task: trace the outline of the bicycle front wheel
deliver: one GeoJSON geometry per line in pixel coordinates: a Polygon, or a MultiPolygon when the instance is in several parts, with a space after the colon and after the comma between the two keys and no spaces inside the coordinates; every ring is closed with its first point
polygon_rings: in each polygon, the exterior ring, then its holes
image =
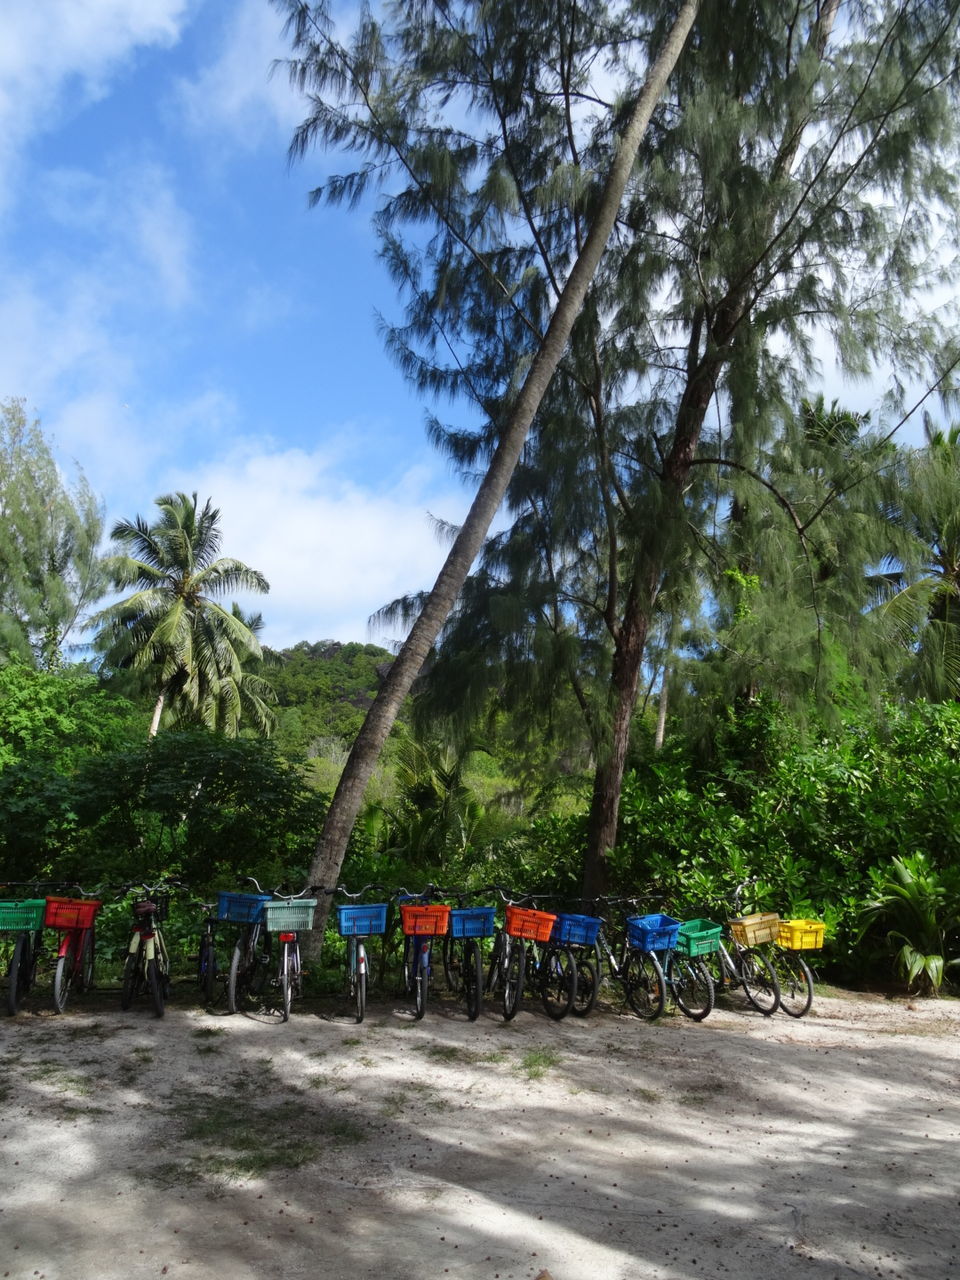
{"type": "Polygon", "coordinates": [[[164,983],[157,959],[154,957],[147,961],[146,974],[146,982],[156,1017],[163,1017],[165,1008],[164,983]]]}
{"type": "Polygon", "coordinates": [[[213,940],[209,935],[205,935],[201,941],[198,965],[198,980],[205,1004],[209,1006],[214,1003],[216,971],[216,956],[213,940]]]}
{"type": "Polygon", "coordinates": [[[29,980],[30,958],[30,934],[20,933],[16,938],[8,969],[7,1009],[11,1016],[16,1014],[20,1000],[25,993],[29,980]]]}
{"type": "Polygon", "coordinates": [[[477,1020],[480,1010],[483,979],[482,959],[479,943],[474,939],[469,939],[463,944],[462,965],[463,986],[468,1017],[471,1022],[477,1020]]]}
{"type": "Polygon", "coordinates": [[[577,967],[572,951],[566,947],[549,947],[543,961],[540,988],[541,999],[546,1012],[554,1020],[561,1020],[567,1016],[573,1006],[577,987],[577,967]]]}
{"type": "Polygon", "coordinates": [[[525,979],[525,950],[521,941],[515,939],[510,942],[510,949],[505,961],[501,954],[502,1007],[505,1021],[512,1020],[518,1011],[525,979]]]}
{"type": "Polygon", "coordinates": [[[351,941],[351,973],[355,1006],[356,1023],[360,1023],[364,1020],[367,994],[367,961],[364,943],[354,938],[351,941]]]}
{"type": "Polygon", "coordinates": [[[284,942],[282,951],[281,968],[282,1020],[286,1023],[289,1019],[292,1000],[294,980],[292,950],[291,944],[284,942]]]}
{"type": "Polygon", "coordinates": [[[755,949],[747,949],[740,953],[739,960],[740,977],[747,999],[754,1008],[764,1016],[771,1016],[780,1004],[780,991],[778,981],[772,965],[763,953],[755,949]]]}
{"type": "Polygon", "coordinates": [[[627,1001],[634,1013],[644,1020],[653,1021],[663,1013],[666,1002],[666,988],[664,974],[657,956],[653,953],[634,950],[627,953],[623,968],[623,984],[627,1001]]]}
{"type": "Polygon", "coordinates": [[[421,945],[416,956],[416,967],[414,979],[415,1016],[417,1020],[422,1019],[425,1013],[429,983],[429,968],[430,950],[429,945],[425,946],[421,945]]]}
{"type": "Polygon", "coordinates": [[[92,989],[94,977],[94,930],[91,928],[86,931],[84,936],[82,958],[79,973],[79,991],[84,992],[92,989]]]}
{"type": "Polygon", "coordinates": [[[68,1003],[70,991],[74,978],[74,972],[76,952],[76,938],[72,932],[67,940],[64,952],[58,957],[54,974],[53,997],[54,1008],[57,1013],[63,1013],[68,1003]]]}
{"type": "Polygon", "coordinates": [[[812,1004],[813,994],[813,978],[810,968],[799,953],[789,950],[778,950],[773,953],[772,962],[779,986],[779,1007],[786,1015],[796,1018],[802,1018],[808,1012],[812,1004]]]}
{"type": "Polygon", "coordinates": [[[668,959],[665,979],[679,1008],[690,1020],[701,1021],[707,1017],[714,1007],[714,988],[712,979],[703,964],[696,960],[688,959],[673,952],[668,959]]]}
{"type": "Polygon", "coordinates": [[[227,986],[227,995],[228,1009],[231,1014],[236,1013],[243,995],[246,983],[245,947],[244,941],[241,937],[236,943],[232,954],[227,986]]]}
{"type": "Polygon", "coordinates": [[[134,952],[128,952],[125,962],[120,1001],[121,1009],[125,1011],[130,1008],[133,1000],[139,989],[142,971],[142,964],[140,947],[134,952]]]}
{"type": "Polygon", "coordinates": [[[577,1016],[583,1017],[589,1014],[595,1005],[598,993],[598,984],[597,971],[592,960],[583,955],[577,960],[576,971],[576,991],[571,1011],[577,1016]]]}

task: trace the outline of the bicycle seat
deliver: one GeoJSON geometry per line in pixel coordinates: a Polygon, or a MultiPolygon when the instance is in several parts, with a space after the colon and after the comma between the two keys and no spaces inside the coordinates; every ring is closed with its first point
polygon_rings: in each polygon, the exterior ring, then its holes
{"type": "Polygon", "coordinates": [[[150,914],[157,911],[157,905],[153,901],[146,900],[135,902],[133,908],[134,914],[140,916],[150,914]]]}

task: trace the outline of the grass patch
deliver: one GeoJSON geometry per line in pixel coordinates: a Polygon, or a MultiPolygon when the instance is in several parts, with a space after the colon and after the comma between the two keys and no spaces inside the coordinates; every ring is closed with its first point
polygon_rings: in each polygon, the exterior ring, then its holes
{"type": "Polygon", "coordinates": [[[533,1049],[525,1053],[518,1068],[529,1080],[540,1079],[552,1068],[557,1066],[561,1060],[561,1056],[553,1050],[547,1049],[533,1049]]]}
{"type": "Polygon", "coordinates": [[[193,1030],[191,1034],[195,1039],[204,1040],[208,1040],[220,1037],[225,1035],[225,1029],[221,1027],[202,1027],[193,1030]]]}
{"type": "Polygon", "coordinates": [[[24,1073],[28,1080],[45,1083],[57,1089],[79,1096],[85,1096],[92,1092],[92,1085],[89,1078],[70,1072],[60,1065],[51,1063],[41,1063],[35,1065],[24,1073]]]}

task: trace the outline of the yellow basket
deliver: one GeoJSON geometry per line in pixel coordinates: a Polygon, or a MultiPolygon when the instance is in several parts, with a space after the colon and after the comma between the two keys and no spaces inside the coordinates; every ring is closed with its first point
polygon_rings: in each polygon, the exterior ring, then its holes
{"type": "Polygon", "coordinates": [[[744,946],[751,947],[777,940],[781,923],[779,913],[756,913],[751,915],[728,920],[727,924],[735,941],[744,946]]]}
{"type": "Polygon", "coordinates": [[[787,921],[781,921],[779,928],[779,945],[784,948],[795,950],[818,949],[824,945],[825,926],[823,922],[805,919],[794,919],[787,921]]]}

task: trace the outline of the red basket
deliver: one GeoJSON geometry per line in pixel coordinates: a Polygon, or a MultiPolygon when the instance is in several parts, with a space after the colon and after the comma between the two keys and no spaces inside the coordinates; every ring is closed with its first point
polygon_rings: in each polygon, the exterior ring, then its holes
{"type": "Polygon", "coordinates": [[[422,905],[402,903],[400,909],[404,934],[414,936],[443,936],[448,932],[450,908],[445,905],[422,905]]]}
{"type": "Polygon", "coordinates": [[[47,897],[44,921],[46,927],[59,929],[88,928],[93,925],[94,919],[102,904],[100,901],[59,897],[47,897]]]}
{"type": "Polygon", "coordinates": [[[557,916],[547,912],[507,905],[505,909],[505,928],[508,935],[520,939],[543,942],[549,941],[557,916]]]}

